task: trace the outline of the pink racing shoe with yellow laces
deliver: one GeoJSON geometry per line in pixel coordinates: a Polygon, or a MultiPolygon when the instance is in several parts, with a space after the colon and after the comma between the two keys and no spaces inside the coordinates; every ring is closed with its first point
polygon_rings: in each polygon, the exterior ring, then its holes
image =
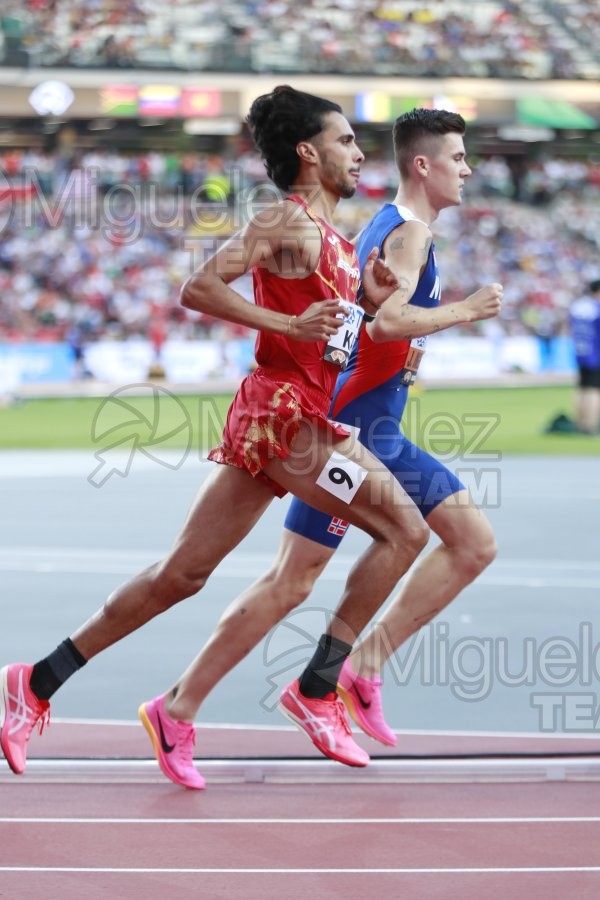
{"type": "Polygon", "coordinates": [[[355,723],[368,735],[378,741],[388,746],[395,746],[397,741],[396,737],[385,721],[382,708],[381,691],[382,681],[374,676],[370,680],[358,675],[352,670],[349,660],[347,658],[342,668],[338,682],[337,689],[347,709],[355,723]]]}
{"type": "Polygon", "coordinates": [[[192,724],[173,719],[166,711],[164,705],[164,696],[160,696],[139,706],[138,714],[141,721],[150,737],[156,757],[163,774],[173,782],[187,788],[198,790],[205,788],[205,780],[195,767],[193,760],[193,754],[195,739],[195,730],[192,724]]]}
{"type": "Polygon", "coordinates": [[[41,734],[45,725],[50,723],[50,705],[48,701],[39,699],[31,690],[30,681],[33,665],[16,662],[0,669],[0,745],[10,767],[15,774],[22,774],[25,770],[27,758],[27,748],[33,729],[37,725],[41,734]]]}

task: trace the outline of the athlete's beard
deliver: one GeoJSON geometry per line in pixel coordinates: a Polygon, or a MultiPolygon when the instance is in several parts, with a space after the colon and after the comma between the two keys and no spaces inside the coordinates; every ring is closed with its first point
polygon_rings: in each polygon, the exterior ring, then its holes
{"type": "Polygon", "coordinates": [[[354,196],[356,189],[356,185],[345,182],[341,182],[336,185],[338,190],[340,198],[344,199],[348,199],[354,196]]]}

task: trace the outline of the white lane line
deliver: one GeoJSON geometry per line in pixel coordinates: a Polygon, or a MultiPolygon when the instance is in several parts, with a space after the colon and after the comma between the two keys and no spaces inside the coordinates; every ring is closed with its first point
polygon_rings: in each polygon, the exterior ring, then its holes
{"type": "Polygon", "coordinates": [[[600,866],[523,867],[464,867],[442,868],[192,868],[128,867],[68,867],[18,866],[12,867],[0,866],[0,872],[29,873],[130,874],[219,874],[223,875],[244,874],[276,875],[351,874],[431,874],[435,875],[458,874],[484,874],[575,873],[600,872],[600,866]]]}
{"type": "MultiPolygon", "coordinates": [[[[425,738],[445,736],[474,739],[479,738],[517,738],[521,742],[532,742],[557,741],[557,751],[563,749],[570,754],[573,749],[568,745],[587,740],[599,741],[599,735],[595,733],[579,733],[543,732],[476,730],[468,731],[464,730],[430,729],[425,731],[417,729],[394,729],[399,737],[416,736],[425,738]]],[[[196,730],[223,730],[260,731],[286,733],[298,733],[295,726],[283,724],[279,725],[197,722],[196,730]]],[[[139,720],[53,717],[52,721],[54,725],[81,726],[113,726],[134,728],[139,731],[140,725],[139,720]]]]}
{"type": "MultiPolygon", "coordinates": [[[[111,548],[38,546],[5,546],[0,549],[0,560],[7,563],[13,560],[30,561],[40,557],[49,561],[84,561],[122,564],[131,563],[136,565],[160,558],[166,552],[164,548],[139,550],[111,548]]],[[[600,561],[592,560],[528,558],[503,558],[495,561],[489,569],[496,571],[500,570],[539,569],[543,571],[573,571],[600,574],[600,561]]],[[[272,562],[275,553],[249,552],[234,551],[228,556],[244,565],[249,565],[256,561],[263,564],[272,562]]],[[[330,564],[335,566],[337,560],[343,567],[356,560],[354,555],[338,553],[333,558],[330,564]]]]}
{"type": "MultiPolygon", "coordinates": [[[[49,574],[53,573],[129,575],[161,558],[165,551],[120,551],[115,549],[97,550],[91,548],[21,547],[0,548],[0,571],[49,574]]],[[[491,586],[520,586],[533,589],[553,587],[598,590],[600,586],[600,563],[586,560],[562,560],[516,559],[496,561],[491,569],[478,576],[477,584],[491,586]]],[[[213,572],[212,578],[246,579],[263,574],[272,563],[273,555],[262,553],[234,553],[213,572]]],[[[330,581],[346,580],[348,571],[355,561],[355,556],[338,554],[332,560],[319,579],[330,581]]]]}
{"type": "Polygon", "coordinates": [[[198,825],[279,825],[284,824],[303,825],[307,824],[346,825],[384,824],[388,825],[451,824],[509,824],[600,823],[600,816],[583,816],[579,817],[557,816],[555,817],[434,817],[412,818],[290,818],[155,818],[93,817],[0,817],[0,824],[118,824],[155,825],[159,824],[198,825]]]}

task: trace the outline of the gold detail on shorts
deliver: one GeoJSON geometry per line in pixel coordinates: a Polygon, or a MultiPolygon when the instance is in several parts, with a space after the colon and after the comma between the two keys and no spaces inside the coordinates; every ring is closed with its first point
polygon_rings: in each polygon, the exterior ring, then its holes
{"type": "MultiPolygon", "coordinates": [[[[272,398],[271,405],[274,410],[278,408],[281,402],[282,395],[287,393],[291,388],[291,383],[285,383],[276,391],[272,398]]],[[[290,404],[288,402],[288,408],[290,408],[290,404]]]]}
{"type": "Polygon", "coordinates": [[[248,441],[254,442],[258,442],[261,438],[261,429],[260,425],[256,419],[251,421],[245,436],[248,441]]]}
{"type": "Polygon", "coordinates": [[[302,411],[295,397],[287,392],[293,387],[287,382],[275,392],[271,400],[271,411],[261,418],[253,418],[247,428],[243,441],[242,452],[244,463],[248,470],[255,473],[262,469],[265,459],[280,455],[280,451],[285,450],[283,443],[286,439],[288,425],[302,418],[302,411]],[[284,408],[294,411],[291,416],[283,415],[277,411],[282,406],[282,401],[285,395],[289,396],[284,408]],[[284,438],[282,443],[282,433],[284,438]]]}

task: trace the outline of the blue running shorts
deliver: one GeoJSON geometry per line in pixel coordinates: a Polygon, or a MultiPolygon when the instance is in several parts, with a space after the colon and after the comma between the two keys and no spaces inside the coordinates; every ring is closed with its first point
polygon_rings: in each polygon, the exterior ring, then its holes
{"type": "MultiPolygon", "coordinates": [[[[425,519],[436,506],[450,496],[465,489],[460,480],[438,460],[414,444],[401,434],[397,450],[392,459],[387,451],[384,456],[384,463],[416,505],[425,519]]],[[[325,514],[297,499],[293,498],[284,523],[287,529],[319,543],[335,549],[339,546],[349,526],[345,520],[325,514]]]]}

